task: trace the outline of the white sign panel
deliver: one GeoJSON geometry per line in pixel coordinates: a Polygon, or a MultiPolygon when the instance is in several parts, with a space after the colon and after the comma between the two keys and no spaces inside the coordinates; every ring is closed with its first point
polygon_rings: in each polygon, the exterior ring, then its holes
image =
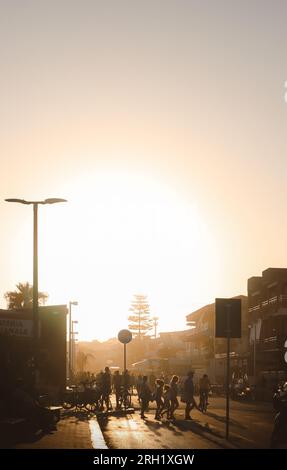
{"type": "Polygon", "coordinates": [[[28,320],[9,318],[0,318],[0,335],[10,336],[27,337],[32,337],[33,328],[33,324],[32,320],[28,320]]]}

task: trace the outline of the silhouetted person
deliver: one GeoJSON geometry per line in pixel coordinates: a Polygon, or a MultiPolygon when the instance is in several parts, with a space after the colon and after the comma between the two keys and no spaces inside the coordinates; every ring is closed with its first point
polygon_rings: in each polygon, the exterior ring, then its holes
{"type": "Polygon", "coordinates": [[[141,399],[141,417],[142,419],[146,417],[144,414],[144,413],[147,409],[149,404],[149,402],[151,399],[151,392],[150,388],[148,384],[148,377],[143,375],[139,398],[141,399]]]}
{"type": "Polygon", "coordinates": [[[152,391],[154,391],[155,387],[156,376],[152,373],[149,378],[149,384],[152,391]]]}
{"type": "Polygon", "coordinates": [[[201,378],[199,382],[199,391],[200,399],[199,408],[203,409],[204,402],[205,402],[207,406],[208,402],[208,396],[210,388],[210,382],[207,374],[204,374],[201,378]]]}
{"type": "Polygon", "coordinates": [[[164,386],[163,393],[163,406],[161,414],[162,418],[166,412],[167,414],[167,418],[170,418],[171,400],[170,402],[171,395],[170,392],[170,386],[169,384],[165,384],[164,386]]]}
{"type": "Polygon", "coordinates": [[[170,419],[174,419],[174,414],[175,410],[179,407],[179,403],[177,398],[178,392],[178,386],[177,386],[179,378],[177,375],[174,375],[171,380],[170,385],[170,419]]]}
{"type": "Polygon", "coordinates": [[[128,370],[125,370],[122,375],[123,377],[123,386],[124,386],[126,390],[124,391],[128,391],[130,389],[131,385],[131,377],[128,370]]]}
{"type": "Polygon", "coordinates": [[[192,419],[190,415],[190,412],[196,405],[194,397],[194,387],[193,380],[194,372],[190,371],[187,378],[184,383],[183,393],[183,397],[186,404],[185,413],[185,419],[188,420],[192,419]]]}
{"type": "Polygon", "coordinates": [[[116,408],[120,408],[120,403],[119,403],[121,392],[121,386],[122,378],[119,373],[119,371],[115,371],[114,375],[113,376],[113,385],[116,398],[116,408]]]}
{"type": "Polygon", "coordinates": [[[138,397],[138,401],[140,401],[140,392],[142,384],[142,375],[140,375],[142,374],[138,375],[136,382],[136,386],[138,397]]]}
{"type": "Polygon", "coordinates": [[[156,402],[157,408],[156,407],[155,419],[159,420],[161,417],[161,413],[163,409],[164,404],[163,397],[163,393],[164,381],[160,379],[156,379],[155,383],[156,385],[155,393],[154,394],[154,398],[156,402]]]}
{"type": "Polygon", "coordinates": [[[102,376],[102,400],[106,405],[107,410],[109,410],[109,405],[111,390],[111,374],[109,368],[110,367],[105,367],[105,371],[102,376]]]}

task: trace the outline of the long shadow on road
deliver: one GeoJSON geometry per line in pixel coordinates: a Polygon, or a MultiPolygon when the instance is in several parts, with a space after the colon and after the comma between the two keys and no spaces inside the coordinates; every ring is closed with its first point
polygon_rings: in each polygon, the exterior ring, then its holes
{"type": "Polygon", "coordinates": [[[175,426],[183,433],[191,431],[202,436],[209,434],[217,435],[218,437],[222,437],[220,433],[216,432],[215,428],[210,427],[208,423],[207,422],[204,426],[198,421],[194,419],[189,421],[179,420],[170,425],[175,426]]]}
{"type": "Polygon", "coordinates": [[[202,422],[192,419],[194,420],[188,421],[182,420],[176,421],[175,426],[179,429],[184,433],[190,431],[204,438],[217,443],[222,447],[227,448],[246,448],[246,442],[244,438],[237,435],[236,436],[231,434],[228,442],[225,438],[225,433],[213,426],[208,423],[203,424],[202,422]]]}
{"type": "Polygon", "coordinates": [[[237,435],[237,436],[231,434],[229,441],[225,441],[225,433],[218,429],[208,423],[203,424],[202,422],[195,419],[189,421],[183,420],[168,421],[164,421],[161,423],[154,423],[150,421],[146,421],[146,425],[153,431],[153,428],[157,429],[163,426],[174,434],[178,436],[182,435],[184,438],[184,434],[190,432],[195,434],[199,436],[224,448],[246,448],[246,442],[244,438],[237,435]]]}
{"type": "Polygon", "coordinates": [[[165,422],[159,423],[161,422],[155,422],[147,420],[146,419],[145,424],[153,433],[154,433],[158,435],[160,435],[160,434],[159,430],[163,428],[163,426],[167,429],[171,431],[175,436],[182,436],[183,434],[182,432],[176,429],[176,427],[172,426],[170,422],[165,422]]]}
{"type": "Polygon", "coordinates": [[[71,417],[75,418],[75,423],[87,421],[91,419],[91,418],[95,416],[95,414],[87,411],[85,410],[70,410],[68,411],[63,411],[61,414],[61,420],[70,419],[71,417]]]}
{"type": "MultiPolygon", "coordinates": [[[[168,431],[172,434],[173,438],[179,438],[179,443],[181,437],[184,442],[188,435],[192,436],[194,434],[222,448],[241,447],[239,440],[232,440],[232,442],[227,443],[225,440],[223,435],[217,429],[212,427],[207,422],[204,426],[198,421],[193,419],[192,421],[179,420],[171,421],[166,420],[160,421],[155,421],[147,419],[137,423],[141,427],[143,423],[153,436],[154,435],[153,441],[161,443],[159,448],[168,448],[162,440],[162,430],[168,431]]],[[[114,416],[113,418],[105,417],[97,417],[101,428],[104,433],[109,430],[109,423],[110,419],[116,419],[116,426],[120,430],[122,426],[121,419],[123,418],[114,416]]]]}
{"type": "MultiPolygon", "coordinates": [[[[226,423],[226,416],[217,415],[217,414],[207,411],[205,414],[205,415],[223,423],[226,423]]],[[[229,420],[230,424],[234,425],[242,429],[248,429],[248,427],[243,425],[242,423],[231,418],[229,418],[229,420]]]]}

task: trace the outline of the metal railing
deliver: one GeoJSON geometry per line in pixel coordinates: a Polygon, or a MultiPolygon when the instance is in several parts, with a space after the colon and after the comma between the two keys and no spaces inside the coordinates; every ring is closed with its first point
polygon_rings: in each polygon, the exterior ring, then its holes
{"type": "Polygon", "coordinates": [[[249,313],[260,310],[261,308],[264,309],[271,305],[273,305],[273,306],[277,304],[281,306],[286,306],[287,308],[287,294],[280,294],[282,295],[275,296],[263,301],[256,305],[251,307],[248,309],[249,313]]]}

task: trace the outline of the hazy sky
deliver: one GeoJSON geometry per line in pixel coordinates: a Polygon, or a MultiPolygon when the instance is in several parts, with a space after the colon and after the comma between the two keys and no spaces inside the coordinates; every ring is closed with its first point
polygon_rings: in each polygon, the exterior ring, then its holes
{"type": "Polygon", "coordinates": [[[39,207],[39,289],[49,292],[49,303],[80,302],[73,310],[79,321],[80,338],[109,338],[126,326],[129,304],[134,293],[148,294],[152,315],[160,316],[159,331],[185,328],[185,315],[218,297],[246,294],[246,279],[269,267],[287,267],[286,236],[287,104],[284,100],[284,84],[287,79],[287,5],[286,1],[122,0],[0,0],[0,44],[1,64],[0,131],[1,185],[0,306],[5,309],[4,292],[13,289],[17,282],[32,281],[32,207],[3,202],[6,197],[34,198],[65,197],[69,204],[39,207]]]}

